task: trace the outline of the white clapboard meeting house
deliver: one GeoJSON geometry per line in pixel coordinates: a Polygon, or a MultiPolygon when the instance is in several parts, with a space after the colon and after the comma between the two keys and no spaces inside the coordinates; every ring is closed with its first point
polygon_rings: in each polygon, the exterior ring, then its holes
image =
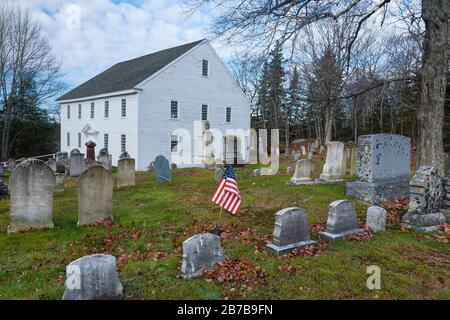
{"type": "MultiPolygon", "coordinates": [[[[76,147],[85,153],[85,143],[91,140],[97,144],[97,151],[105,146],[113,157],[112,161],[115,166],[121,152],[125,150],[136,159],[137,170],[145,170],[157,155],[163,155],[171,161],[182,167],[202,166],[201,161],[202,151],[200,151],[204,128],[207,120],[211,128],[221,130],[225,136],[234,129],[242,129],[244,134],[235,135],[234,150],[246,163],[249,153],[250,103],[222,61],[212,47],[207,39],[198,41],[152,53],[135,59],[118,63],[57,99],[60,106],[61,118],[61,151],[69,152],[76,147]],[[179,159],[180,152],[185,152],[190,144],[190,160],[179,163],[173,159],[179,159]],[[191,144],[184,142],[186,132],[190,135],[191,144]]],[[[229,144],[223,143],[220,158],[229,144]]],[[[213,153],[214,157],[219,157],[219,152],[213,153]]]]}

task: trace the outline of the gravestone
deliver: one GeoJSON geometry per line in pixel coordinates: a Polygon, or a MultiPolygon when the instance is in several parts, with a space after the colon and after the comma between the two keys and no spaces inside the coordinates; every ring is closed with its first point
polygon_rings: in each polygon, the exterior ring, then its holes
{"type": "Polygon", "coordinates": [[[118,181],[118,188],[124,187],[135,186],[135,159],[134,159],[130,157],[124,157],[130,154],[126,153],[125,155],[123,152],[118,162],[118,169],[117,173],[118,181]]]}
{"type": "Polygon", "coordinates": [[[154,171],[155,169],[155,175],[157,182],[164,183],[162,182],[167,182],[171,181],[171,173],[170,169],[169,162],[164,156],[160,155],[156,157],[155,162],[154,171]]]}
{"type": "Polygon", "coordinates": [[[12,159],[9,159],[7,163],[8,163],[8,168],[12,171],[16,168],[17,164],[16,160],[11,158],[12,159]]]}
{"type": "Polygon", "coordinates": [[[85,169],[85,165],[84,154],[83,154],[77,149],[73,149],[70,154],[69,165],[69,173],[70,177],[78,177],[83,173],[85,169]]]}
{"type": "Polygon", "coordinates": [[[358,138],[358,150],[357,169],[358,181],[347,183],[347,195],[370,203],[376,205],[402,197],[409,196],[409,187],[408,183],[410,175],[410,153],[411,145],[410,138],[399,135],[385,134],[364,135],[358,138]]]}
{"type": "Polygon", "coordinates": [[[311,161],[306,159],[302,159],[302,160],[297,161],[295,168],[294,176],[288,181],[287,180],[286,184],[291,185],[295,185],[312,184],[313,182],[311,178],[310,177],[312,165],[311,166],[311,161]]]}
{"type": "Polygon", "coordinates": [[[355,143],[351,143],[350,148],[350,160],[349,158],[350,163],[350,167],[349,172],[350,176],[355,176],[357,173],[357,166],[358,160],[357,162],[358,156],[358,149],[356,144],[355,143]]]}
{"type": "Polygon", "coordinates": [[[303,145],[302,144],[301,149],[302,156],[306,156],[307,154],[306,147],[303,145]]]}
{"type": "Polygon", "coordinates": [[[286,168],[286,174],[293,174],[294,173],[294,169],[293,168],[289,166],[289,167],[286,168]]]}
{"type": "Polygon", "coordinates": [[[0,178],[4,176],[4,169],[3,164],[0,163],[0,178]]]}
{"type": "Polygon", "coordinates": [[[87,159],[86,157],[85,162],[85,170],[89,169],[90,167],[97,166],[102,166],[104,165],[100,162],[95,160],[87,159]]]}
{"type": "Polygon", "coordinates": [[[333,202],[329,205],[329,209],[327,223],[327,227],[326,231],[320,233],[320,238],[324,240],[331,240],[329,241],[339,240],[349,235],[363,231],[362,229],[358,229],[357,224],[357,220],[355,207],[352,201],[346,200],[338,200],[333,202]]]}
{"type": "Polygon", "coordinates": [[[368,208],[366,218],[366,227],[371,229],[376,232],[385,231],[386,221],[387,215],[386,210],[380,207],[376,206],[373,206],[368,208]]]}
{"type": "Polygon", "coordinates": [[[111,156],[106,148],[104,148],[100,150],[97,159],[98,162],[102,163],[103,167],[108,170],[111,171],[112,167],[112,161],[111,156]]]}
{"type": "Polygon", "coordinates": [[[201,233],[193,236],[183,242],[183,251],[181,272],[184,279],[191,279],[202,275],[205,268],[211,268],[216,264],[224,260],[225,258],[223,254],[220,242],[220,237],[214,234],[208,233],[201,233]]]}
{"type": "Polygon", "coordinates": [[[66,266],[66,276],[65,289],[62,300],[116,300],[123,298],[123,287],[119,279],[116,264],[116,257],[106,254],[95,254],[77,259],[66,266]]]}
{"type": "Polygon", "coordinates": [[[344,143],[335,141],[328,143],[327,148],[326,159],[325,163],[323,167],[323,171],[318,180],[317,178],[317,182],[336,182],[343,181],[343,177],[345,172],[345,164],[344,143]]]}
{"type": "Polygon", "coordinates": [[[68,160],[68,153],[66,152],[57,152],[55,158],[56,156],[56,173],[65,173],[66,171],[66,163],[68,160]]]}
{"type": "Polygon", "coordinates": [[[442,207],[441,211],[444,216],[446,220],[446,222],[450,222],[450,176],[448,175],[442,179],[442,188],[443,186],[442,193],[443,193],[442,200],[442,207]]]}
{"type": "Polygon", "coordinates": [[[294,155],[294,162],[297,162],[300,158],[300,154],[297,150],[294,155]]]}
{"type": "Polygon", "coordinates": [[[85,171],[80,177],[78,183],[78,225],[87,225],[110,218],[113,219],[112,210],[112,202],[114,181],[111,172],[106,169],[102,166],[93,166],[85,171]]]}
{"type": "Polygon", "coordinates": [[[52,216],[53,206],[53,194],[55,186],[55,179],[53,171],[44,162],[34,159],[23,161],[11,174],[9,181],[10,197],[10,224],[8,227],[8,233],[18,232],[32,229],[53,228],[52,216]]]}
{"type": "Polygon", "coordinates": [[[253,172],[253,176],[261,176],[261,169],[257,168],[259,169],[254,169],[253,172]]]}
{"type": "Polygon", "coordinates": [[[50,159],[45,162],[47,166],[48,165],[51,168],[53,172],[56,172],[57,170],[56,163],[56,159],[50,158],[52,159],[50,159]]]}
{"type": "Polygon", "coordinates": [[[92,161],[95,161],[95,150],[96,144],[95,142],[90,140],[91,141],[89,141],[85,143],[86,149],[86,159],[88,159],[92,161]]]}
{"type": "Polygon", "coordinates": [[[55,173],[55,187],[54,191],[57,192],[63,192],[64,190],[64,182],[65,174],[61,173],[55,173]]]}
{"type": "Polygon", "coordinates": [[[126,151],[124,151],[119,155],[119,159],[131,158],[130,154],[126,151]]]}
{"type": "Polygon", "coordinates": [[[441,225],[445,222],[445,218],[440,209],[441,196],[442,192],[441,178],[438,173],[435,167],[420,167],[410,181],[410,202],[408,212],[402,217],[403,226],[409,228],[413,228],[418,230],[427,232],[436,230],[441,225]]]}
{"type": "Polygon", "coordinates": [[[0,197],[5,196],[8,194],[8,186],[3,183],[3,180],[0,179],[0,197]]]}
{"type": "Polygon", "coordinates": [[[154,171],[155,161],[153,161],[149,164],[148,169],[149,172],[154,171]]]}
{"type": "Polygon", "coordinates": [[[223,176],[225,171],[224,171],[223,167],[217,166],[216,165],[215,172],[214,180],[216,184],[217,185],[220,180],[221,180],[223,176]]]}
{"type": "Polygon", "coordinates": [[[317,244],[316,242],[310,239],[309,228],[306,211],[300,208],[286,208],[277,212],[276,215],[275,227],[273,233],[273,238],[272,242],[266,246],[266,251],[271,254],[282,255],[296,248],[300,248],[307,245],[317,244]]]}

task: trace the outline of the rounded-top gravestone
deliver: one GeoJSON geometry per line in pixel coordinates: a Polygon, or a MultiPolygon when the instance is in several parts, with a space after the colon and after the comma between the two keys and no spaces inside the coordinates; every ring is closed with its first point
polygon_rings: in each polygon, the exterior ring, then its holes
{"type": "Polygon", "coordinates": [[[77,177],[81,175],[85,169],[85,165],[84,154],[83,154],[77,149],[73,149],[70,154],[69,169],[69,173],[71,177],[77,177]]]}
{"type": "Polygon", "coordinates": [[[10,224],[8,227],[8,233],[18,232],[33,229],[52,228],[53,194],[55,186],[55,177],[53,171],[41,160],[30,159],[23,162],[15,168],[10,177],[9,183],[10,193],[10,224]]]}
{"type": "Polygon", "coordinates": [[[112,208],[112,204],[114,181],[111,172],[106,169],[102,166],[92,166],[81,175],[78,182],[78,225],[87,225],[110,218],[113,219],[112,208]]]}
{"type": "Polygon", "coordinates": [[[164,156],[160,155],[156,157],[154,166],[155,174],[157,182],[167,182],[171,181],[171,174],[169,162],[164,156]]]}
{"type": "Polygon", "coordinates": [[[135,186],[135,159],[131,158],[127,152],[125,151],[126,152],[122,153],[120,158],[118,161],[118,169],[117,173],[118,181],[118,186],[119,188],[124,187],[135,186]]]}

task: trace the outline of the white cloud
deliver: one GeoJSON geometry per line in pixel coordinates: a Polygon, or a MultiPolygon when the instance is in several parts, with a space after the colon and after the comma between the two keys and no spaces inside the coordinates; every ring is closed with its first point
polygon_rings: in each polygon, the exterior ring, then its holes
{"type": "Polygon", "coordinates": [[[17,0],[13,2],[28,8],[33,15],[42,25],[47,34],[55,56],[62,61],[62,70],[66,79],[72,87],[80,84],[88,79],[118,62],[131,59],[155,51],[196,40],[206,37],[209,17],[199,12],[187,17],[181,4],[170,0],[115,1],[109,0],[76,0],[69,2],[62,0],[17,0]],[[75,29],[68,28],[73,24],[73,12],[66,10],[72,5],[77,6],[81,11],[80,29],[75,29]]]}

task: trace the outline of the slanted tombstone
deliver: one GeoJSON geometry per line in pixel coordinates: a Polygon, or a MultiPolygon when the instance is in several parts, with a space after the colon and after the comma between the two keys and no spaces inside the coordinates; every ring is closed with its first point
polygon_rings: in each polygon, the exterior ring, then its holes
{"type": "Polygon", "coordinates": [[[84,154],[83,154],[77,149],[73,149],[70,154],[69,169],[69,173],[70,177],[78,177],[83,173],[85,169],[85,165],[84,154]]]}
{"type": "Polygon", "coordinates": [[[154,167],[156,180],[161,183],[163,182],[167,182],[171,181],[171,173],[170,169],[169,162],[164,156],[160,155],[156,157],[155,161],[155,165],[154,167]]]}
{"type": "Polygon", "coordinates": [[[324,240],[331,240],[329,241],[340,240],[349,235],[363,231],[362,229],[358,229],[357,224],[357,220],[355,207],[352,201],[346,200],[338,200],[333,202],[329,206],[329,208],[326,231],[320,233],[320,238],[324,240]]]}
{"type": "Polygon", "coordinates": [[[376,232],[380,232],[385,231],[386,222],[387,216],[386,210],[380,207],[376,206],[372,206],[368,208],[366,218],[366,227],[371,229],[376,232]]]}
{"type": "Polygon", "coordinates": [[[309,245],[317,244],[316,242],[310,239],[309,227],[307,219],[307,214],[305,210],[300,208],[286,208],[277,212],[276,215],[275,227],[273,233],[273,238],[272,243],[269,243],[266,247],[266,251],[271,254],[282,255],[296,248],[300,248],[309,245]]]}
{"type": "Polygon", "coordinates": [[[120,159],[118,161],[118,169],[117,173],[118,181],[118,188],[124,187],[135,186],[135,159],[130,157],[130,155],[125,151],[120,155],[120,159]]]}
{"type": "Polygon", "coordinates": [[[181,272],[184,279],[191,279],[202,275],[205,268],[210,268],[225,259],[222,250],[219,236],[211,233],[201,233],[193,236],[183,242],[183,251],[181,272]]]}
{"type": "Polygon", "coordinates": [[[441,179],[435,167],[420,167],[410,181],[410,202],[408,212],[402,217],[402,226],[409,228],[413,228],[422,231],[430,232],[435,230],[445,222],[445,217],[441,211],[440,207],[442,188],[441,179]]]}
{"type": "Polygon", "coordinates": [[[65,300],[116,300],[123,298],[123,287],[119,279],[116,263],[116,257],[106,254],[94,254],[77,259],[66,266],[66,273],[65,290],[62,299],[65,300]]]}
{"type": "Polygon", "coordinates": [[[316,182],[336,182],[343,181],[343,177],[345,172],[345,164],[344,143],[335,141],[328,143],[327,148],[326,159],[325,163],[323,167],[323,171],[319,178],[316,182]]]}
{"type": "Polygon", "coordinates": [[[358,138],[358,148],[357,171],[358,181],[354,182],[348,182],[346,186],[346,194],[374,205],[404,197],[409,195],[410,162],[411,154],[411,139],[400,135],[385,134],[364,135],[358,138]]]}
{"type": "Polygon", "coordinates": [[[55,173],[55,187],[54,191],[57,192],[63,192],[64,190],[64,182],[65,174],[61,173],[55,173]]]}
{"type": "Polygon", "coordinates": [[[96,222],[104,220],[108,218],[113,219],[112,208],[113,189],[114,183],[111,172],[106,169],[102,166],[93,166],[85,171],[80,177],[78,183],[78,226],[92,224],[96,222]]]}
{"type": "Polygon", "coordinates": [[[99,154],[97,158],[97,161],[101,162],[104,168],[110,171],[111,171],[112,167],[112,163],[111,158],[106,148],[104,148],[99,151],[99,154]]]}
{"type": "Polygon", "coordinates": [[[95,150],[96,144],[95,142],[90,140],[91,141],[86,142],[85,147],[86,145],[86,159],[88,159],[94,161],[95,161],[95,150]]]}
{"type": "Polygon", "coordinates": [[[57,171],[56,164],[56,159],[52,158],[48,160],[45,163],[51,168],[53,172],[56,172],[57,171]]]}
{"type": "Polygon", "coordinates": [[[55,186],[55,179],[53,171],[44,162],[34,159],[29,159],[18,165],[11,175],[9,180],[10,196],[10,224],[8,227],[8,233],[18,232],[32,229],[53,228],[52,216],[53,212],[53,194],[55,186]]]}
{"type": "Polygon", "coordinates": [[[224,174],[225,171],[224,171],[223,167],[218,166],[217,165],[215,169],[215,173],[214,180],[217,185],[218,183],[222,178],[224,174]]]}
{"type": "Polygon", "coordinates": [[[286,182],[286,184],[291,185],[295,185],[312,184],[313,182],[311,178],[310,177],[312,165],[311,166],[311,161],[306,159],[303,159],[296,162],[295,171],[293,176],[290,180],[286,182]]]}

